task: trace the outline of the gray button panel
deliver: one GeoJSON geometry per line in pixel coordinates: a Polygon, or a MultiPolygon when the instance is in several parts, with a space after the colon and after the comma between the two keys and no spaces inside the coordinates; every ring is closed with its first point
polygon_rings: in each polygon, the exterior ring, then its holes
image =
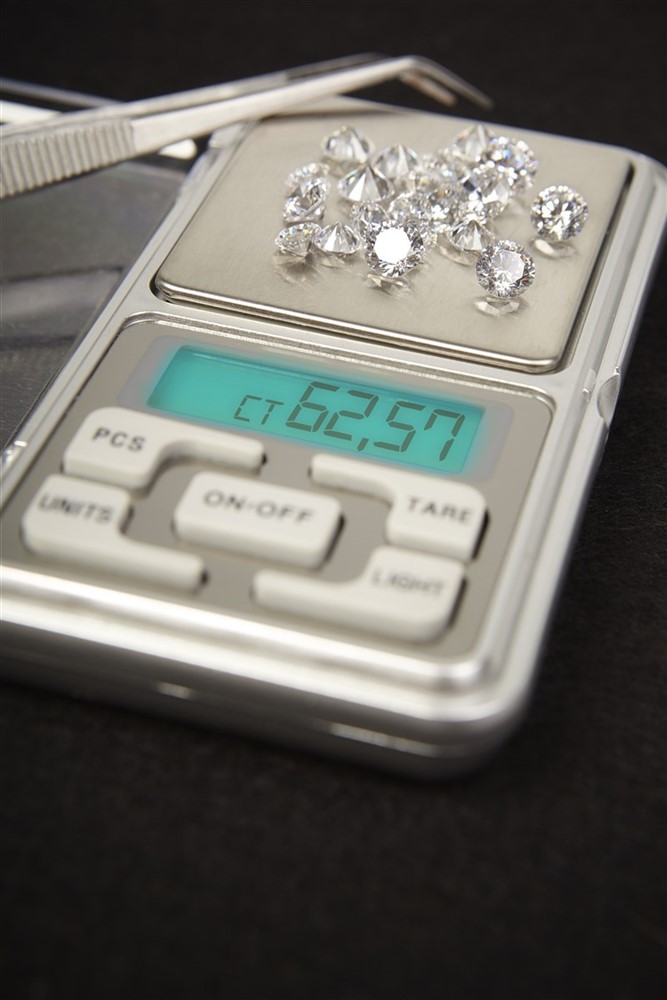
{"type": "MultiPolygon", "coordinates": [[[[186,343],[267,360],[272,351],[242,335],[176,330],[150,322],[136,322],[120,334],[8,502],[3,513],[3,542],[6,563],[125,591],[155,595],[180,604],[357,643],[389,651],[418,642],[421,657],[435,661],[464,655],[475,646],[550,419],[550,408],[532,393],[489,391],[482,385],[454,383],[438,373],[426,383],[422,375],[386,366],[365,375],[405,390],[455,393],[487,411],[478,457],[463,476],[435,476],[393,464],[320,451],[306,445],[258,433],[231,432],[208,423],[161,417],[146,406],[151,384],[178,347],[186,343]],[[128,514],[113,536],[123,544],[134,543],[196,559],[195,589],[169,585],[165,573],[138,573],[114,560],[73,558],[65,551],[39,547],[21,522],[50,475],[64,475],[92,487],[119,490],[129,497],[128,514]],[[331,614],[316,615],[304,602],[279,607],[277,600],[260,600],[268,573],[292,577],[289,588],[312,582],[312,596],[321,585],[340,585],[337,594],[386,590],[388,599],[400,598],[402,584],[425,579],[412,560],[423,554],[442,572],[450,560],[456,567],[449,599],[433,616],[434,625],[369,627],[373,615],[360,622],[341,610],[336,623],[331,614]],[[217,515],[201,537],[185,524],[194,489],[201,495],[202,484],[222,484],[244,503],[236,521],[217,515]],[[143,428],[160,445],[135,479],[125,479],[131,440],[143,428]],[[403,553],[410,559],[384,576],[396,582],[381,589],[374,561],[403,553]],[[96,472],[91,464],[75,475],[71,457],[77,449],[85,464],[86,450],[95,451],[103,469],[96,472]],[[312,516],[317,540],[308,540],[304,525],[312,516]],[[110,432],[90,441],[101,427],[110,432]],[[306,540],[301,554],[295,538],[306,540]]],[[[321,360],[306,351],[292,350],[288,362],[322,374],[338,371],[359,378],[359,367],[339,356],[321,360]]],[[[428,605],[416,583],[407,589],[423,609],[428,605]]],[[[286,363],[285,345],[275,360],[286,363]]]]}

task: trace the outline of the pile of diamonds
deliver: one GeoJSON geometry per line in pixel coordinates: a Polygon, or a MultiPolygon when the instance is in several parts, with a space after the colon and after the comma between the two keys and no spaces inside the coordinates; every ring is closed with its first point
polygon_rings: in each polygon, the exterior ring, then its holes
{"type": "MultiPolygon", "coordinates": [[[[478,254],[494,243],[493,221],[514,198],[530,189],[539,161],[524,141],[494,134],[485,125],[475,124],[464,131],[443,151],[421,155],[405,145],[393,145],[373,155],[371,143],[354,128],[344,126],[322,140],[322,160],[302,167],[290,173],[283,217],[287,224],[275,241],[280,252],[304,258],[313,250],[346,259],[362,252],[371,273],[394,281],[421,263],[428,249],[440,241],[461,251],[478,254]],[[347,210],[345,219],[324,226],[324,214],[336,176],[338,196],[347,210]]],[[[528,267],[522,283],[526,285],[533,279],[528,267]]]]}

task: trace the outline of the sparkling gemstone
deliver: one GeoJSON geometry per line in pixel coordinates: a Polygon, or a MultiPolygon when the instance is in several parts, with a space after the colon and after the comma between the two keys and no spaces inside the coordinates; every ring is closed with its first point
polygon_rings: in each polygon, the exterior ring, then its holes
{"type": "Polygon", "coordinates": [[[303,181],[294,188],[286,199],[284,210],[284,220],[289,223],[295,223],[322,218],[326,206],[326,202],[329,190],[329,181],[325,178],[315,178],[303,181]]]}
{"type": "Polygon", "coordinates": [[[421,166],[400,180],[401,189],[404,194],[412,199],[419,199],[429,213],[432,230],[437,233],[446,231],[456,220],[460,213],[461,188],[454,174],[448,170],[441,172],[436,169],[428,169],[421,166]]]}
{"type": "Polygon", "coordinates": [[[356,252],[361,245],[361,240],[355,231],[343,223],[336,223],[320,230],[313,241],[319,250],[325,253],[348,256],[356,252]]]}
{"type": "Polygon", "coordinates": [[[286,181],[287,188],[291,191],[303,183],[312,180],[325,178],[329,172],[329,168],[327,164],[316,162],[312,162],[296,169],[291,172],[286,181]]]}
{"type": "Polygon", "coordinates": [[[377,234],[379,230],[386,226],[389,221],[389,216],[387,212],[378,202],[361,202],[353,205],[351,215],[352,221],[356,229],[364,240],[368,240],[373,234],[377,234]]]}
{"type": "Polygon", "coordinates": [[[446,179],[453,182],[460,181],[470,170],[473,165],[455,156],[447,150],[442,150],[434,154],[428,154],[422,157],[421,164],[423,169],[431,170],[433,172],[438,172],[446,179]]]}
{"type": "Polygon", "coordinates": [[[274,243],[282,252],[304,258],[308,253],[312,243],[320,232],[320,228],[316,223],[308,222],[294,225],[281,230],[274,243]]]}
{"type": "Polygon", "coordinates": [[[561,185],[549,187],[540,192],[533,203],[531,211],[531,221],[540,236],[547,240],[556,242],[569,240],[580,233],[588,217],[588,205],[580,194],[568,186],[561,185]]]}
{"type": "Polygon", "coordinates": [[[443,179],[442,183],[438,186],[429,190],[424,196],[430,213],[433,229],[437,232],[448,232],[460,219],[463,213],[464,201],[461,188],[458,182],[443,179]]]}
{"type": "Polygon", "coordinates": [[[353,202],[370,202],[382,200],[392,193],[392,183],[378,171],[368,165],[363,165],[349,173],[338,182],[338,190],[342,197],[353,202]]]}
{"type": "Polygon", "coordinates": [[[494,239],[492,232],[484,225],[484,221],[474,215],[464,215],[446,234],[449,241],[460,250],[468,252],[479,252],[494,239]]]}
{"type": "Polygon", "coordinates": [[[524,141],[497,135],[491,139],[484,153],[484,159],[494,163],[505,172],[515,192],[523,192],[532,186],[534,176],[539,166],[539,162],[532,151],[524,141]]]}
{"type": "Polygon", "coordinates": [[[368,242],[365,254],[366,260],[372,272],[387,278],[398,278],[419,264],[423,258],[425,250],[423,239],[417,230],[410,226],[404,227],[392,225],[382,230],[368,242]]]}
{"type": "Polygon", "coordinates": [[[388,179],[393,180],[407,174],[419,164],[419,156],[412,148],[399,144],[385,148],[373,158],[373,166],[388,179]]]}
{"type": "Polygon", "coordinates": [[[322,141],[322,148],[325,158],[334,166],[338,167],[341,171],[348,170],[352,167],[366,162],[372,150],[372,143],[354,128],[345,126],[325,137],[322,141]]]}
{"type": "Polygon", "coordinates": [[[457,175],[446,167],[442,170],[434,164],[427,166],[423,157],[421,163],[398,181],[398,185],[401,191],[408,194],[417,193],[426,193],[441,187],[444,183],[453,184],[457,183],[457,175]]]}
{"type": "Polygon", "coordinates": [[[475,306],[477,310],[489,316],[498,317],[509,315],[518,311],[522,308],[523,304],[519,298],[509,299],[500,299],[487,296],[476,301],[475,306]]]}
{"type": "Polygon", "coordinates": [[[458,160],[450,153],[446,150],[435,153],[426,153],[421,156],[419,166],[424,170],[431,173],[441,174],[446,180],[457,180],[462,173],[467,171],[469,167],[458,160]]]}
{"type": "Polygon", "coordinates": [[[471,213],[481,217],[493,218],[500,214],[509,203],[513,196],[513,188],[505,172],[501,170],[491,161],[487,161],[471,170],[461,181],[461,185],[467,208],[471,213]]]}
{"type": "Polygon", "coordinates": [[[454,160],[470,165],[479,162],[490,142],[496,134],[482,124],[474,124],[460,133],[447,148],[443,155],[448,155],[454,160]]]}
{"type": "Polygon", "coordinates": [[[428,199],[424,194],[401,194],[391,202],[388,209],[388,213],[393,223],[405,228],[411,226],[417,229],[426,245],[434,245],[437,235],[433,225],[433,221],[428,199]]]}
{"type": "Polygon", "coordinates": [[[489,244],[481,253],[476,264],[477,277],[481,286],[493,296],[502,299],[508,299],[523,294],[534,280],[535,272],[533,259],[522,246],[510,241],[500,241],[489,244]]]}

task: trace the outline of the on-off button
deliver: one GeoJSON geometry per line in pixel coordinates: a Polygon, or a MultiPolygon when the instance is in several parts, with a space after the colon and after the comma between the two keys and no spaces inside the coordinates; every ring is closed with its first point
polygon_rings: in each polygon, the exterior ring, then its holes
{"type": "Polygon", "coordinates": [[[271,560],[276,560],[310,568],[320,565],[328,553],[340,523],[341,507],[337,500],[311,492],[301,491],[256,480],[215,473],[199,473],[193,477],[174,514],[174,527],[178,536],[185,540],[271,560]]]}

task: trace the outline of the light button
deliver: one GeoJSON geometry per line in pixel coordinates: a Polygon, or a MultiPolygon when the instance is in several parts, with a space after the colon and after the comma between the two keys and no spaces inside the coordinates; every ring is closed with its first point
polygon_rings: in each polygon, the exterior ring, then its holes
{"type": "Polygon", "coordinates": [[[66,449],[62,466],[66,473],[115,484],[130,489],[140,489],[149,485],[165,462],[173,458],[197,458],[245,469],[256,469],[263,463],[264,449],[260,442],[247,437],[119,407],[105,407],[89,414],[66,449]]]}
{"type": "Polygon", "coordinates": [[[311,462],[312,480],[319,485],[361,493],[389,501],[391,507],[385,526],[385,538],[391,543],[467,561],[472,558],[483,526],[486,512],[486,504],[483,495],[473,487],[443,477],[422,475],[328,454],[317,454],[311,462]]]}
{"type": "Polygon", "coordinates": [[[254,596],[258,603],[269,608],[410,641],[425,642],[434,639],[443,631],[451,617],[463,579],[463,566],[455,561],[385,546],[375,549],[360,577],[349,582],[335,583],[268,570],[259,571],[254,580],[254,596]]]}

